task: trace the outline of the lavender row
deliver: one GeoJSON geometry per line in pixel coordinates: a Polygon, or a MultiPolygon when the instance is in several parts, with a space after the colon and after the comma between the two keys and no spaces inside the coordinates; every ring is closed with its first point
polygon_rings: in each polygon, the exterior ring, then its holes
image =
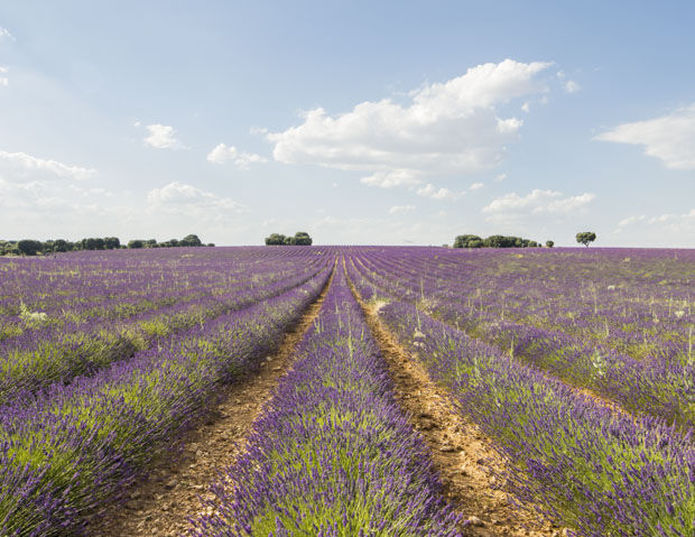
{"type": "Polygon", "coordinates": [[[59,339],[41,343],[35,348],[11,350],[0,362],[0,405],[6,404],[15,399],[27,398],[30,393],[56,382],[65,383],[77,375],[90,375],[114,362],[125,359],[153,345],[161,346],[167,337],[196,325],[200,325],[228,312],[240,309],[282,293],[309,280],[313,275],[300,273],[291,278],[264,286],[249,286],[242,290],[199,300],[192,303],[170,308],[151,317],[138,320],[134,323],[65,334],[59,339]]]}
{"type": "Polygon", "coordinates": [[[31,404],[4,408],[0,420],[0,535],[19,537],[45,537],[82,534],[88,521],[102,507],[124,496],[130,484],[144,474],[153,460],[164,455],[173,456],[182,431],[198,420],[220,385],[257,366],[263,356],[275,348],[283,333],[318,295],[327,280],[330,271],[326,269],[304,285],[242,311],[232,312],[203,326],[196,326],[155,348],[136,354],[130,361],[117,363],[89,378],[79,378],[67,387],[55,385],[31,404]]]}
{"type": "Polygon", "coordinates": [[[579,395],[565,386],[513,361],[508,355],[418,311],[412,304],[393,302],[379,309],[380,317],[404,345],[421,360],[434,380],[447,387],[463,413],[470,416],[490,435],[515,463],[515,470],[508,476],[510,489],[521,499],[543,507],[547,514],[587,537],[625,536],[642,537],[688,537],[695,530],[693,519],[695,507],[695,454],[692,431],[683,435],[651,418],[635,420],[596,405],[591,398],[579,395]]]}
{"type": "Polygon", "coordinates": [[[695,361],[683,363],[664,360],[644,361],[617,353],[610,346],[595,342],[587,342],[560,332],[506,321],[489,314],[482,319],[476,308],[456,298],[455,294],[439,291],[437,300],[432,300],[429,292],[407,277],[374,273],[358,262],[356,266],[360,268],[360,276],[370,281],[373,288],[370,293],[378,292],[417,303],[419,307],[458,328],[536,366],[548,371],[577,386],[588,388],[620,404],[627,409],[659,417],[691,429],[695,423],[695,361]]]}
{"type": "Polygon", "coordinates": [[[213,514],[196,521],[197,535],[201,537],[243,536],[284,537],[303,535],[330,537],[377,536],[459,536],[457,518],[442,499],[441,486],[433,470],[426,447],[395,402],[384,362],[341,272],[336,277],[319,316],[297,351],[297,361],[288,375],[282,378],[266,413],[254,426],[246,453],[215,488],[216,499],[212,501],[213,514]]]}
{"type": "Polygon", "coordinates": [[[62,331],[82,330],[84,326],[109,323],[154,311],[158,309],[249,284],[248,273],[252,270],[255,278],[280,280],[296,272],[297,263],[283,263],[278,259],[258,265],[259,252],[247,249],[219,249],[214,256],[208,254],[193,258],[190,254],[171,250],[134,259],[125,252],[113,252],[100,256],[92,252],[86,255],[70,254],[61,257],[59,267],[48,268],[57,261],[36,259],[13,261],[10,266],[19,265],[0,282],[0,356],[5,349],[26,347],[33,339],[44,340],[50,339],[62,331]]]}
{"type": "Polygon", "coordinates": [[[608,346],[616,352],[647,361],[662,360],[685,362],[693,356],[693,307],[692,282],[695,257],[691,251],[663,251],[655,253],[638,250],[605,250],[594,252],[565,250],[530,253],[488,252],[466,253],[427,249],[392,251],[387,255],[368,255],[366,261],[394,274],[407,274],[429,298],[448,300],[453,298],[466,305],[473,314],[497,318],[558,331],[608,346]]]}

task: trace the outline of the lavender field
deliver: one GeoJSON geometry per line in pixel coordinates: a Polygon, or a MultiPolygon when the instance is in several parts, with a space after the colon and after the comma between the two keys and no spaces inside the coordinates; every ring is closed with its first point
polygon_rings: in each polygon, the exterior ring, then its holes
{"type": "MultiPolygon", "coordinates": [[[[0,258],[0,536],[102,535],[99,520],[127,509],[164,462],[182,460],[192,432],[215,419],[213,409],[224,401],[241,407],[246,401],[228,390],[276,372],[259,416],[248,416],[249,428],[235,440],[219,440],[218,477],[187,492],[190,497],[204,494],[202,511],[180,510],[190,536],[465,536],[469,535],[692,536],[695,530],[695,251],[619,249],[462,249],[403,247],[272,247],[261,247],[77,252],[41,258],[0,258]],[[476,426],[506,469],[493,482],[519,520],[507,520],[492,512],[471,513],[467,496],[479,493],[473,484],[457,492],[434,456],[426,435],[399,402],[403,396],[417,400],[421,393],[400,393],[374,324],[390,336],[402,359],[419,367],[455,412],[476,426]],[[522,528],[529,512],[545,521],[545,527],[522,528]],[[288,333],[297,333],[298,343],[288,348],[288,333]],[[272,361],[283,350],[289,361],[272,361]]],[[[187,485],[174,474],[165,488],[183,495],[187,485]]],[[[165,505],[164,493],[152,495],[151,509],[165,505]]],[[[440,450],[466,452],[467,444],[440,450]]]]}

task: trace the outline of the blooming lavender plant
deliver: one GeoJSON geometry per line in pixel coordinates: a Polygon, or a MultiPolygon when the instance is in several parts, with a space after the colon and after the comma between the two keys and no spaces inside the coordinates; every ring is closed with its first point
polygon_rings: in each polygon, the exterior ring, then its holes
{"type": "Polygon", "coordinates": [[[215,488],[214,514],[196,521],[197,535],[206,537],[319,535],[328,537],[377,536],[459,536],[457,518],[442,499],[440,484],[433,470],[425,445],[410,426],[394,399],[386,368],[342,273],[338,273],[317,321],[300,345],[294,367],[280,382],[266,413],[254,426],[247,452],[215,488]]]}
{"type": "Polygon", "coordinates": [[[275,348],[282,334],[318,294],[327,280],[329,271],[328,267],[306,283],[284,293],[241,310],[230,312],[202,325],[196,325],[154,347],[135,354],[130,360],[118,362],[100,370],[91,377],[79,377],[67,386],[57,384],[37,394],[31,402],[22,401],[3,407],[0,420],[0,535],[43,537],[80,534],[99,508],[126,494],[128,485],[147,472],[149,464],[162,454],[171,454],[185,430],[198,420],[222,383],[231,381],[241,372],[258,367],[260,358],[275,348]]]}
{"type": "Polygon", "coordinates": [[[453,400],[490,435],[515,463],[513,473],[508,477],[510,489],[521,499],[541,506],[547,514],[588,537],[653,536],[685,537],[693,534],[695,508],[695,453],[692,430],[684,434],[654,418],[634,419],[599,406],[590,398],[576,393],[567,386],[517,362],[507,354],[428,316],[409,303],[392,302],[378,310],[381,318],[406,346],[421,359],[433,379],[450,389],[453,400]]]}

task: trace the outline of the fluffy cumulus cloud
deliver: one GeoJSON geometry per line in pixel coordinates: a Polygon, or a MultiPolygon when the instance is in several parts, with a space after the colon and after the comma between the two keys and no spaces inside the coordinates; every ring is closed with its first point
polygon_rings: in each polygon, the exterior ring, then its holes
{"type": "Polygon", "coordinates": [[[680,170],[695,170],[695,103],[690,106],[678,109],[668,115],[648,120],[622,124],[611,130],[596,137],[597,140],[638,145],[643,146],[646,155],[658,158],[669,168],[680,170]]]}
{"type": "Polygon", "coordinates": [[[42,178],[53,178],[57,177],[79,181],[88,179],[97,173],[95,169],[63,163],[56,160],[36,157],[23,152],[11,152],[0,150],[0,171],[6,180],[14,182],[23,182],[35,180],[42,178]]]}
{"type": "MultiPolygon", "coordinates": [[[[425,184],[434,176],[453,176],[480,172],[497,166],[503,159],[506,145],[516,139],[523,122],[515,117],[502,117],[501,106],[513,100],[544,93],[547,89],[540,76],[551,64],[544,62],[523,63],[508,59],[498,63],[486,63],[469,69],[465,74],[442,83],[434,83],[410,92],[407,103],[401,104],[391,99],[363,102],[344,114],[330,115],[320,107],[306,113],[301,124],[283,131],[266,134],[267,139],[274,144],[273,157],[280,162],[290,164],[308,164],[367,173],[361,181],[365,184],[384,188],[406,186],[418,192],[413,186],[425,184]]],[[[441,200],[448,195],[437,190],[437,195],[441,200]]],[[[429,186],[424,186],[423,195],[430,194],[429,186]]]]}
{"type": "Polygon", "coordinates": [[[565,92],[570,94],[579,92],[581,90],[581,86],[576,82],[572,80],[569,80],[565,82],[564,87],[565,92]]]}
{"type": "MultiPolygon", "coordinates": [[[[143,139],[144,143],[149,146],[160,149],[182,149],[186,147],[176,138],[176,130],[171,126],[160,124],[151,124],[146,126],[149,135],[143,139]]],[[[134,125],[139,127],[139,122],[134,125]]]]}
{"type": "Polygon", "coordinates": [[[633,244],[637,246],[663,246],[665,241],[672,247],[682,247],[691,248],[695,247],[695,207],[685,212],[664,213],[651,216],[644,214],[628,216],[619,221],[613,233],[621,244],[633,244]]]}
{"type": "Polygon", "coordinates": [[[408,213],[414,211],[416,207],[413,205],[400,205],[396,206],[392,206],[389,210],[389,214],[393,215],[402,214],[408,213]]]}
{"type": "Polygon", "coordinates": [[[455,199],[462,195],[455,193],[448,189],[444,187],[437,187],[430,183],[425,185],[417,188],[416,191],[417,195],[437,200],[448,200],[455,199]]]}
{"type": "Polygon", "coordinates": [[[559,192],[550,190],[535,189],[523,197],[516,193],[509,193],[492,201],[483,208],[483,212],[488,214],[492,218],[506,218],[524,215],[560,215],[568,213],[584,208],[596,198],[592,192],[573,196],[566,196],[559,192]]]}
{"type": "Polygon", "coordinates": [[[14,41],[14,36],[5,28],[0,26],[0,41],[6,40],[10,40],[14,41]]]}
{"type": "Polygon", "coordinates": [[[180,214],[210,220],[224,219],[230,215],[238,214],[245,211],[245,207],[233,200],[198,188],[191,185],[178,182],[172,182],[160,188],[156,188],[150,191],[147,196],[149,210],[171,214],[180,214]]]}
{"type": "Polygon", "coordinates": [[[8,68],[1,66],[0,67],[0,86],[8,87],[9,83],[9,77],[5,76],[8,72],[8,68]]]}
{"type": "Polygon", "coordinates": [[[664,213],[660,215],[648,217],[647,215],[635,215],[627,217],[619,221],[618,228],[620,230],[639,225],[657,226],[673,232],[691,232],[695,233],[695,208],[685,213],[664,213]]]}
{"type": "Polygon", "coordinates": [[[251,164],[262,163],[267,162],[267,159],[260,155],[246,152],[240,152],[235,146],[228,146],[222,143],[213,148],[207,156],[207,161],[217,164],[223,164],[227,162],[231,162],[240,169],[248,169],[251,164]]]}

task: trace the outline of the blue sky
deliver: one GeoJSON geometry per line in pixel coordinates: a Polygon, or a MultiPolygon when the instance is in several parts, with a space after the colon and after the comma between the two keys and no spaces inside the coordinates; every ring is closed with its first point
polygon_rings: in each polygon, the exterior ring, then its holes
{"type": "Polygon", "coordinates": [[[695,4],[691,2],[517,2],[387,2],[337,1],[251,2],[181,1],[115,2],[26,0],[0,3],[0,238],[76,238],[107,235],[164,240],[192,233],[218,244],[259,244],[270,232],[308,231],[319,244],[450,244],[456,234],[512,234],[572,246],[577,231],[592,230],[598,234],[597,246],[695,246],[695,4]]]}

